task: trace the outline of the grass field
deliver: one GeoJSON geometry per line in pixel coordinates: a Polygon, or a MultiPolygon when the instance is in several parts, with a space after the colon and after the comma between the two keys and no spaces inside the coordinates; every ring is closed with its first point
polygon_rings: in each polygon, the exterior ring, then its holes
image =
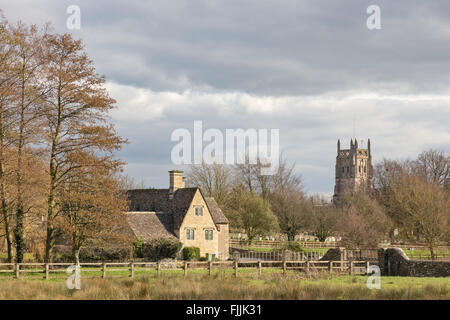
{"type": "Polygon", "coordinates": [[[66,288],[65,281],[67,275],[59,274],[60,278],[47,280],[42,280],[42,273],[36,279],[13,279],[4,276],[0,278],[0,299],[198,299],[202,300],[215,299],[445,299],[450,300],[450,278],[381,277],[381,290],[371,289],[366,288],[367,276],[339,276],[319,275],[308,277],[302,273],[291,271],[284,277],[279,269],[264,269],[262,275],[258,276],[254,269],[243,269],[239,274],[238,278],[233,277],[232,270],[216,270],[210,278],[205,270],[190,270],[186,279],[182,275],[183,270],[163,270],[162,275],[158,277],[155,271],[148,271],[144,274],[137,271],[134,279],[128,278],[126,270],[116,272],[105,279],[101,279],[101,272],[89,272],[89,278],[85,278],[88,274],[82,274],[81,290],[70,290],[66,288]]]}

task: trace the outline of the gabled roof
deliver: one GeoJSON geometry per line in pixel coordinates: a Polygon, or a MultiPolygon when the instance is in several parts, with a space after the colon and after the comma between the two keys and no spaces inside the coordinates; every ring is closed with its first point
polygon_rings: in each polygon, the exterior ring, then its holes
{"type": "Polygon", "coordinates": [[[179,229],[192,202],[196,192],[200,188],[182,188],[175,191],[174,196],[172,203],[172,211],[174,218],[174,228],[179,229]]]}
{"type": "MultiPolygon", "coordinates": [[[[169,199],[169,189],[142,189],[128,190],[127,194],[129,201],[129,222],[132,227],[137,237],[146,238],[154,237],[149,235],[153,232],[161,237],[165,232],[169,232],[172,236],[175,229],[179,229],[190,207],[197,190],[201,193],[200,188],[194,187],[192,188],[182,188],[178,189],[174,192],[173,199],[169,199]],[[148,226],[152,223],[156,225],[152,228],[148,226]],[[136,233],[142,234],[139,237],[136,233]]],[[[225,216],[213,197],[203,197],[215,224],[227,224],[228,220],[225,216]]]]}
{"type": "Polygon", "coordinates": [[[192,202],[195,194],[198,188],[180,188],[175,191],[173,199],[169,199],[169,189],[142,189],[128,190],[127,194],[129,201],[129,211],[148,211],[169,213],[173,214],[173,226],[175,229],[179,229],[192,202]]]}
{"type": "Polygon", "coordinates": [[[176,240],[177,238],[173,232],[173,216],[169,213],[141,212],[129,212],[125,215],[132,231],[136,237],[148,242],[155,239],[163,238],[167,238],[176,240]]]}
{"type": "Polygon", "coordinates": [[[205,200],[212,217],[213,220],[215,224],[225,224],[229,223],[228,219],[226,217],[223,213],[222,211],[213,197],[204,197],[205,200]]]}
{"type": "Polygon", "coordinates": [[[128,190],[127,194],[129,201],[129,211],[139,211],[162,212],[170,213],[170,205],[168,197],[169,189],[135,189],[133,190],[128,190]]]}

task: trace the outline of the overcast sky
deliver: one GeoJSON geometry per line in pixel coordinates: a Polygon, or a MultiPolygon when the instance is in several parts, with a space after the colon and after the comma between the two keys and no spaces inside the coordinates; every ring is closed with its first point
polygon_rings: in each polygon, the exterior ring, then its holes
{"type": "Polygon", "coordinates": [[[193,131],[193,120],[202,120],[204,127],[221,129],[252,128],[280,129],[280,147],[290,162],[296,162],[296,171],[303,176],[305,189],[310,193],[332,194],[333,190],[337,138],[343,140],[342,145],[347,148],[355,130],[358,140],[370,138],[375,162],[384,158],[413,158],[424,149],[435,148],[450,152],[450,1],[415,0],[353,0],[296,0],[224,0],[78,1],[2,0],[0,6],[7,20],[41,24],[50,21],[57,32],[69,32],[76,38],[82,38],[89,56],[93,59],[99,73],[106,75],[108,88],[118,104],[112,118],[120,134],[131,141],[118,155],[127,162],[126,172],[137,180],[143,179],[148,187],[168,187],[168,169],[179,168],[171,163],[170,152],[175,143],[170,141],[171,132],[179,127],[193,131]],[[81,8],[81,30],[66,29],[66,7],[74,4],[81,8]],[[381,9],[381,30],[368,30],[366,7],[376,3],[381,9]]]}

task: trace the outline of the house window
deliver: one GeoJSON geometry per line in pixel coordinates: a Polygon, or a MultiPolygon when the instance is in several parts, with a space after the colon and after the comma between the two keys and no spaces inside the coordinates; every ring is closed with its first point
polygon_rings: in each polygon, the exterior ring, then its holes
{"type": "Polygon", "coordinates": [[[213,240],[213,230],[205,230],[205,240],[213,240]]]}
{"type": "Polygon", "coordinates": [[[186,240],[194,240],[194,229],[186,229],[186,240]]]}
{"type": "Polygon", "coordinates": [[[203,207],[199,206],[197,207],[195,207],[195,215],[198,216],[203,216],[203,207]]]}

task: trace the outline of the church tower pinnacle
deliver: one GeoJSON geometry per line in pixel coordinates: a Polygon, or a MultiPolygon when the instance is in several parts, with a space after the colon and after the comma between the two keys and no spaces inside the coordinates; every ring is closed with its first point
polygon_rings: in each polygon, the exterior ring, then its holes
{"type": "Polygon", "coordinates": [[[373,172],[371,148],[370,140],[368,138],[367,149],[359,149],[357,138],[353,142],[353,137],[350,142],[350,149],[341,149],[340,140],[338,140],[337,147],[337,153],[335,171],[335,184],[333,200],[337,204],[344,194],[348,192],[353,192],[361,190],[365,190],[369,191],[373,189],[373,172]]]}

